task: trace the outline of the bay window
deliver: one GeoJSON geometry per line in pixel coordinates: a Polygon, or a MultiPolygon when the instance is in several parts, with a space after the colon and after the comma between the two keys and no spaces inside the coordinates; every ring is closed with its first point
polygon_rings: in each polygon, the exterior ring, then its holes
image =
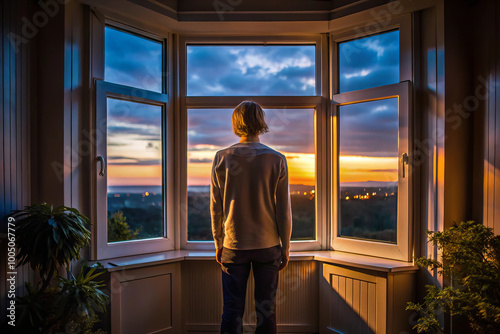
{"type": "Polygon", "coordinates": [[[94,248],[97,259],[157,252],[175,249],[214,249],[210,220],[209,189],[212,160],[216,152],[239,141],[232,131],[231,116],[235,107],[243,100],[254,100],[263,106],[270,132],[261,136],[261,142],[283,153],[288,162],[293,221],[291,250],[336,250],[407,261],[411,255],[411,183],[412,179],[411,152],[411,39],[410,18],[402,15],[380,31],[364,34],[358,28],[328,35],[278,36],[225,36],[156,35],[111,21],[102,26],[103,78],[95,82],[95,200],[96,220],[94,248]]]}

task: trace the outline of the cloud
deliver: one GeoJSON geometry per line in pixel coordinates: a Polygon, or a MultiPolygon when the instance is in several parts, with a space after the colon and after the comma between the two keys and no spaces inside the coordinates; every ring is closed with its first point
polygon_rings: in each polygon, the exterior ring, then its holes
{"type": "Polygon", "coordinates": [[[399,171],[396,169],[354,169],[350,168],[349,171],[351,173],[357,172],[361,172],[366,173],[366,172],[385,173],[396,173],[399,171]]]}
{"type": "MultiPolygon", "coordinates": [[[[300,96],[315,95],[315,46],[294,45],[282,46],[248,46],[188,46],[187,51],[188,76],[187,80],[188,94],[192,96],[212,95],[216,96],[269,95],[300,96]]],[[[394,31],[339,44],[340,65],[339,80],[343,92],[399,82],[399,31],[394,31]]],[[[397,156],[397,104],[384,101],[373,104],[367,103],[342,107],[340,122],[341,153],[345,155],[397,156]]],[[[105,65],[106,81],[156,90],[161,90],[161,79],[162,47],[160,43],[107,27],[105,43],[106,53],[105,65]]],[[[108,132],[109,146],[122,148],[130,143],[140,141],[142,146],[152,148],[161,137],[161,107],[108,98],[108,132]]],[[[314,110],[268,109],[265,116],[271,131],[261,137],[262,142],[278,150],[291,153],[314,153],[314,110]]],[[[240,139],[231,132],[231,109],[194,109],[188,111],[188,150],[193,151],[213,151],[236,143],[240,139]]]]}
{"type": "Polygon", "coordinates": [[[214,160],[206,158],[202,159],[198,159],[192,158],[193,159],[189,159],[189,163],[212,163],[213,161],[214,160]]]}
{"type": "Polygon", "coordinates": [[[145,147],[152,145],[151,141],[155,142],[161,140],[161,122],[162,118],[161,113],[161,107],[134,102],[114,99],[109,99],[107,111],[108,116],[107,120],[108,132],[108,143],[112,146],[121,146],[128,145],[126,142],[141,140],[146,142],[145,147]]]}
{"type": "Polygon", "coordinates": [[[109,156],[108,157],[108,164],[111,165],[139,165],[143,166],[148,165],[160,165],[162,160],[158,159],[144,159],[132,157],[122,156],[117,156],[111,155],[109,156]]]}
{"type": "Polygon", "coordinates": [[[187,81],[188,95],[195,96],[214,95],[219,96],[264,95],[315,95],[314,87],[315,71],[315,47],[311,45],[289,46],[188,46],[188,57],[187,62],[188,76],[187,81]]]}
{"type": "Polygon", "coordinates": [[[391,99],[380,100],[349,105],[341,106],[339,111],[340,151],[340,155],[348,155],[380,157],[398,157],[398,131],[399,127],[398,106],[398,101],[396,97],[391,99]]]}
{"type": "Polygon", "coordinates": [[[341,43],[339,46],[339,80],[340,92],[344,92],[368,88],[399,82],[399,30],[341,43]]]}
{"type": "Polygon", "coordinates": [[[110,27],[105,27],[105,80],[111,82],[154,91],[161,92],[162,82],[162,66],[163,48],[161,43],[118,30],[110,27]]]}
{"type": "MultiPolygon", "coordinates": [[[[261,142],[274,148],[280,151],[294,153],[314,153],[314,110],[310,109],[265,109],[265,119],[271,131],[261,136],[261,142]]],[[[232,109],[193,109],[188,111],[188,150],[193,150],[200,145],[206,145],[206,151],[211,151],[229,146],[239,141],[239,138],[233,134],[231,122],[232,109]]]]}

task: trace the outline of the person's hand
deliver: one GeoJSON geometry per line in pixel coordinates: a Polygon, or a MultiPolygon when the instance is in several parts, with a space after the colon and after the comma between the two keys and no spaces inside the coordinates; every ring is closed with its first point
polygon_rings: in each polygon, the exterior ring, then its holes
{"type": "Polygon", "coordinates": [[[282,254],[282,259],[281,264],[279,268],[280,271],[284,269],[288,264],[289,260],[289,253],[287,252],[286,254],[282,254]]]}
{"type": "Polygon", "coordinates": [[[222,265],[221,261],[222,253],[223,248],[219,248],[221,249],[217,249],[216,252],[216,261],[221,265],[222,265]]]}

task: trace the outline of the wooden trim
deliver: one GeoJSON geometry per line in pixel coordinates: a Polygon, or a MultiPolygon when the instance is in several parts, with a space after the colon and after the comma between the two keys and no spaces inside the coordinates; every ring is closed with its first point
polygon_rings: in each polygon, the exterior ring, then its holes
{"type": "Polygon", "coordinates": [[[185,97],[185,105],[187,109],[206,108],[235,108],[242,100],[250,100],[258,102],[260,104],[265,108],[316,108],[321,105],[322,99],[320,96],[307,96],[303,97],[295,96],[232,96],[228,97],[222,96],[209,96],[205,97],[185,97]]]}

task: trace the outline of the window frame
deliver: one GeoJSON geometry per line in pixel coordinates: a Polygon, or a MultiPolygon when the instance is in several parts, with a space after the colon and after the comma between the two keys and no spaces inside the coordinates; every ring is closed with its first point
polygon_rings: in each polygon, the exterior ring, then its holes
{"type": "Polygon", "coordinates": [[[92,194],[94,224],[92,228],[92,252],[91,256],[93,260],[101,260],[171,250],[175,248],[175,228],[173,212],[173,189],[174,171],[170,164],[174,159],[174,121],[171,94],[166,94],[171,90],[172,84],[171,79],[167,74],[172,67],[171,58],[169,54],[172,44],[171,39],[165,36],[136,28],[110,19],[102,19],[98,18],[101,23],[91,27],[91,36],[97,43],[95,50],[91,50],[93,74],[100,73],[99,77],[92,76],[94,104],[93,105],[92,122],[95,135],[92,139],[93,161],[93,167],[92,172],[94,183],[92,194]],[[107,101],[108,97],[129,101],[162,106],[162,187],[163,223],[163,237],[108,243],[107,236],[107,176],[106,172],[107,156],[107,101]],[[104,81],[104,61],[105,53],[104,42],[106,26],[141,37],[161,42],[163,51],[162,64],[162,92],[156,92],[138,88],[104,81]],[[100,165],[96,158],[101,155],[104,159],[104,177],[99,176],[100,165]],[[99,52],[103,56],[96,56],[99,52]]]}
{"type": "Polygon", "coordinates": [[[329,72],[320,70],[327,68],[327,58],[326,54],[327,40],[326,35],[319,35],[296,36],[235,36],[231,37],[213,36],[180,36],[178,45],[179,69],[179,83],[178,92],[180,101],[178,110],[180,117],[178,126],[180,130],[178,160],[179,168],[177,204],[180,230],[180,249],[214,250],[214,241],[188,241],[187,210],[187,115],[189,109],[208,108],[235,108],[241,101],[249,99],[260,103],[264,108],[275,109],[315,109],[315,141],[316,163],[315,169],[316,177],[316,197],[316,240],[291,241],[291,251],[318,250],[325,247],[327,240],[326,225],[328,209],[326,205],[327,190],[325,177],[327,176],[327,160],[321,152],[326,151],[327,139],[326,119],[327,105],[325,97],[327,93],[324,82],[329,72]],[[316,46],[315,62],[316,96],[186,96],[187,90],[187,45],[299,45],[310,44],[316,46]]]}
{"type": "MultiPolygon", "coordinates": [[[[355,27],[332,30],[328,33],[292,36],[246,35],[239,34],[231,36],[175,35],[168,31],[144,26],[140,21],[135,21],[133,26],[100,16],[98,12],[93,13],[98,17],[91,26],[90,72],[92,105],[91,123],[96,133],[101,133],[98,127],[96,108],[98,98],[97,85],[107,84],[117,86],[121,85],[101,82],[104,78],[104,29],[105,25],[148,38],[163,41],[164,50],[163,63],[164,76],[163,93],[166,102],[164,110],[166,122],[162,122],[165,129],[163,147],[166,152],[163,157],[164,169],[164,223],[168,237],[157,243],[151,243],[152,239],[146,239],[141,242],[152,244],[139,247],[139,252],[126,243],[128,251],[114,251],[117,247],[108,247],[102,243],[104,233],[101,222],[107,214],[102,215],[102,203],[97,200],[99,189],[98,163],[94,157],[92,167],[92,201],[93,233],[91,253],[92,259],[108,259],[121,256],[145,254],[178,249],[214,250],[213,242],[187,241],[187,216],[181,205],[187,201],[187,110],[198,108],[233,108],[244,99],[252,99],[262,104],[264,108],[315,108],[316,190],[316,241],[292,241],[291,251],[317,250],[322,249],[343,251],[407,261],[411,260],[412,238],[412,206],[408,204],[407,238],[409,243],[395,256],[386,251],[378,252],[356,248],[354,243],[345,247],[336,238],[337,207],[335,182],[339,179],[334,172],[336,167],[334,161],[338,157],[336,149],[335,113],[342,98],[338,92],[337,44],[358,37],[362,37],[396,29],[400,30],[400,83],[393,86],[408,86],[408,121],[413,120],[410,108],[412,69],[412,18],[410,14],[392,17],[389,24],[385,24],[380,31],[363,34],[355,27]],[[214,45],[271,45],[316,44],[316,96],[186,96],[186,48],[187,44],[214,45]]],[[[408,144],[412,147],[413,124],[408,124],[408,144]]],[[[355,91],[361,101],[367,98],[361,96],[369,90],[355,91]]],[[[357,27],[368,27],[372,22],[357,22],[357,27]]],[[[408,200],[412,199],[411,179],[409,179],[408,200]]],[[[93,141],[91,147],[96,158],[98,149],[93,141]]],[[[384,97],[400,96],[398,92],[392,92],[384,97]]],[[[408,163],[409,175],[413,175],[412,165],[408,163]]],[[[100,95],[117,94],[111,90],[100,95]]],[[[376,91],[387,85],[368,89],[376,91]]],[[[123,86],[137,91],[141,89],[123,86]]],[[[123,95],[131,97],[129,91],[123,95]]]]}
{"type": "Polygon", "coordinates": [[[331,94],[331,115],[330,119],[331,139],[331,182],[330,186],[331,200],[331,246],[335,250],[404,261],[411,261],[413,245],[412,195],[413,169],[411,162],[413,149],[412,116],[412,87],[411,83],[412,73],[412,50],[411,15],[407,14],[399,17],[392,18],[386,26],[375,32],[371,31],[362,33],[358,27],[331,34],[331,77],[332,81],[331,94]],[[399,114],[398,149],[398,205],[397,244],[352,238],[341,237],[339,226],[340,219],[339,200],[340,187],[339,182],[339,135],[338,108],[343,105],[389,98],[398,97],[399,114]],[[397,83],[365,89],[339,93],[339,65],[338,48],[339,44],[353,39],[366,37],[392,31],[399,29],[399,50],[400,60],[399,77],[400,81],[397,83]],[[408,163],[405,167],[407,176],[402,182],[402,161],[401,156],[403,152],[409,154],[408,163]]]}

